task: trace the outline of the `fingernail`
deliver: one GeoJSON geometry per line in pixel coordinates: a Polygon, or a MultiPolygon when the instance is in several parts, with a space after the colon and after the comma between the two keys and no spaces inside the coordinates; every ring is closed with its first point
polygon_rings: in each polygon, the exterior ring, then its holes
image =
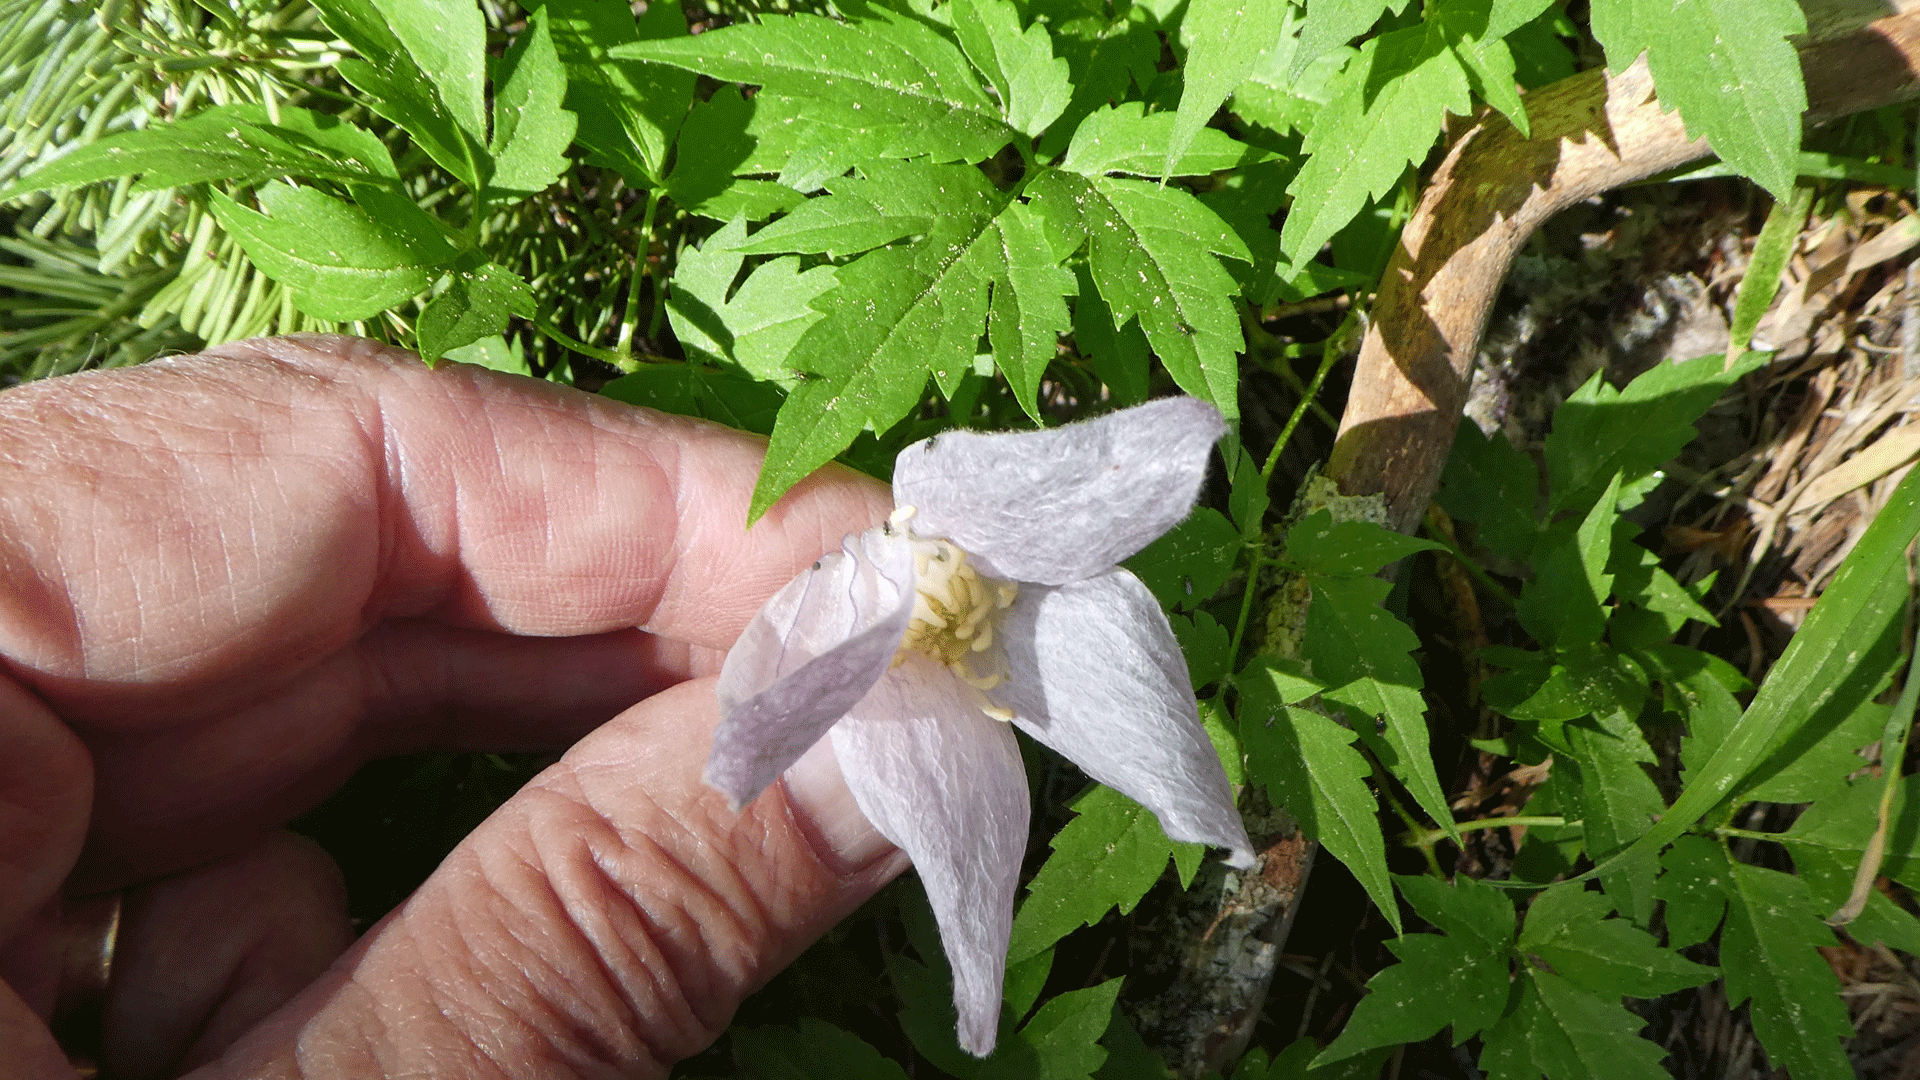
{"type": "Polygon", "coordinates": [[[890,853],[898,854],[904,865],[904,857],[861,812],[842,775],[829,738],[822,738],[785,772],[782,782],[797,820],[823,861],[835,872],[845,877],[861,870],[890,853]]]}

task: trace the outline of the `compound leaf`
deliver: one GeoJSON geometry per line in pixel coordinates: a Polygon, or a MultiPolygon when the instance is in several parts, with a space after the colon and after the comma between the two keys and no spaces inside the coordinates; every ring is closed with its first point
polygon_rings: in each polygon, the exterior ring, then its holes
{"type": "Polygon", "coordinates": [[[1401,922],[1387,869],[1384,837],[1375,816],[1378,805],[1366,781],[1371,768],[1353,745],[1355,733],[1306,708],[1282,704],[1276,684],[1258,677],[1241,682],[1240,734],[1248,755],[1249,777],[1265,786],[1273,800],[1294,815],[1306,835],[1319,841],[1354,873],[1397,932],[1401,922]]]}
{"type": "Polygon", "coordinates": [[[1666,1052],[1659,1046],[1636,1035],[1646,1022],[1623,1007],[1616,995],[1594,995],[1561,976],[1527,966],[1517,1007],[1486,1034],[1479,1066],[1490,1080],[1538,1080],[1543,1074],[1551,1080],[1666,1080],[1670,1074],[1660,1066],[1666,1052]]]}
{"type": "Polygon", "coordinates": [[[549,19],[543,8],[529,19],[528,25],[501,62],[493,111],[493,130],[490,149],[495,164],[489,187],[516,196],[534,195],[552,184],[572,165],[565,153],[576,133],[577,117],[561,107],[567,93],[567,72],[561,65],[549,29],[549,19]]]}
{"type": "Polygon", "coordinates": [[[1424,158],[1441,131],[1446,112],[1464,115],[1472,108],[1467,72],[1441,33],[1418,25],[1370,39],[1337,79],[1331,99],[1308,133],[1302,148],[1311,155],[1288,188],[1295,201],[1281,232],[1283,253],[1296,265],[1307,262],[1372,199],[1383,195],[1399,180],[1409,164],[1424,158]]]}
{"type": "Polygon", "coordinates": [[[1287,0],[1192,0],[1181,24],[1181,34],[1189,46],[1183,70],[1183,89],[1159,173],[1162,178],[1171,176],[1200,132],[1231,93],[1250,75],[1259,59],[1279,42],[1287,0]]]}
{"type": "Polygon", "coordinates": [[[687,27],[679,0],[656,0],[638,23],[628,8],[595,0],[547,0],[542,9],[548,14],[556,50],[569,75],[565,105],[578,115],[577,141],[588,150],[588,162],[616,169],[635,187],[657,186],[661,181],[667,151],[687,114],[697,80],[692,73],[613,57],[613,49],[640,41],[686,37],[687,27]]]}
{"type": "Polygon", "coordinates": [[[1177,844],[1166,836],[1152,812],[1111,788],[1097,786],[1072,803],[1076,816],[1051,840],[1052,854],[1028,887],[1028,893],[1015,918],[1009,954],[1011,964],[1041,953],[1080,926],[1097,924],[1113,907],[1127,915],[1166,870],[1175,848],[1198,846],[1177,844]]]}
{"type": "Polygon", "coordinates": [[[1211,210],[1186,191],[1143,181],[1101,176],[1089,178],[1051,169],[1029,184],[1035,206],[1058,227],[1088,237],[1090,272],[1118,327],[1137,317],[1148,340],[1177,384],[1188,393],[1214,404],[1230,419],[1237,417],[1238,355],[1245,343],[1231,298],[1238,286],[1214,255],[1252,261],[1243,241],[1211,210]]]}
{"type": "Polygon", "coordinates": [[[532,317],[537,309],[531,287],[513,271],[490,262],[472,271],[455,270],[445,290],[431,300],[422,311],[415,328],[421,358],[431,365],[451,350],[504,332],[510,316],[532,317]]]}
{"type": "Polygon", "coordinates": [[[368,207],[346,203],[313,189],[274,183],[260,187],[256,197],[264,213],[248,209],[216,190],[209,193],[212,209],[222,226],[236,238],[256,267],[291,290],[297,307],[316,318],[347,322],[371,317],[422,292],[434,278],[434,269],[450,261],[457,253],[439,234],[431,219],[408,199],[365,188],[355,190],[356,198],[368,207]]]}
{"type": "Polygon", "coordinates": [[[953,29],[969,59],[988,79],[998,93],[1008,125],[1029,136],[1039,136],[1066,110],[1073,92],[1067,59],[1055,57],[1051,38],[1045,26],[1037,22],[1022,32],[1019,9],[1009,0],[953,0],[953,29]]]}
{"type": "Polygon", "coordinates": [[[1679,109],[1690,135],[1705,135],[1722,159],[1784,201],[1793,186],[1807,99],[1799,61],[1789,37],[1807,32],[1805,16],[1795,0],[1635,0],[1594,6],[1593,31],[1605,49],[1611,69],[1620,71],[1645,50],[1661,103],[1679,109]]]}
{"type": "Polygon", "coordinates": [[[1541,893],[1530,905],[1519,941],[1519,948],[1546,961],[1552,970],[1586,991],[1602,996],[1652,998],[1713,981],[1719,972],[1658,946],[1650,935],[1623,919],[1609,918],[1613,906],[1603,894],[1589,891],[1579,884],[1560,884],[1541,893]]]}
{"type": "Polygon", "coordinates": [[[1841,1080],[1855,1075],[1841,1044],[1853,1035],[1852,1023],[1841,1000],[1838,979],[1816,947],[1835,943],[1834,934],[1824,923],[1805,882],[1789,874],[1741,863],[1722,850],[1724,887],[1729,904],[1720,952],[1730,1008],[1751,998],[1750,1013],[1754,1029],[1774,1066],[1785,1067],[1796,1080],[1841,1080]]]}
{"type": "MultiPolygon", "coordinates": [[[[775,93],[808,100],[810,120],[831,118],[841,125],[872,133],[874,147],[888,157],[928,156],[934,161],[980,161],[1007,144],[1013,132],[977,81],[960,49],[933,30],[907,17],[843,22],[808,14],[770,17],[759,23],[735,25],[688,38],[627,44],[611,50],[614,57],[671,65],[717,78],[762,86],[775,93]]],[[[814,144],[833,138],[823,131],[814,144]]]]}
{"type": "MultiPolygon", "coordinates": [[[[376,156],[363,151],[352,155],[318,143],[304,132],[271,124],[265,107],[249,103],[211,107],[178,122],[107,135],[36,168],[22,180],[0,191],[0,200],[35,191],[55,191],[128,175],[143,176],[135,190],[151,190],[215,180],[250,182],[281,176],[296,176],[345,181],[372,181],[395,175],[383,148],[369,135],[376,156]]],[[[282,120],[314,129],[323,122],[329,130],[352,126],[290,106],[281,108],[282,120]]]]}

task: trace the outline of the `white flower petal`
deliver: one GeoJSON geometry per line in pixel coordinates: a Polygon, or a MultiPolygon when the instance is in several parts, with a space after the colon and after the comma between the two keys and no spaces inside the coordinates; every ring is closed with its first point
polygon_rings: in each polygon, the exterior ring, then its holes
{"type": "Polygon", "coordinates": [[[1250,867],[1253,853],[1218,756],[1198,717],[1182,652],[1154,597],[1132,573],[1116,568],[1088,579],[1057,587],[1025,587],[1000,627],[1009,669],[1008,680],[988,693],[998,704],[1012,710],[1021,729],[1078,764],[1090,777],[1115,788],[1154,811],[1169,837],[1229,848],[1231,866],[1250,867]]]}
{"type": "Polygon", "coordinates": [[[969,690],[934,661],[914,655],[888,673],[831,733],[832,745],[859,807],[880,832],[910,855],[923,880],[954,975],[959,1045],[982,1057],[995,1046],[1015,893],[1029,825],[1030,807],[1024,769],[1011,728],[982,714],[969,690]]]}
{"type": "Polygon", "coordinates": [[[913,563],[910,545],[903,535],[875,530],[845,540],[842,553],[830,554],[782,588],[756,615],[725,660],[716,693],[725,718],[716,730],[704,776],[707,783],[727,795],[737,808],[753,799],[865,695],[887,669],[902,641],[913,610],[913,563]]]}
{"type": "Polygon", "coordinates": [[[1044,431],[994,434],[951,432],[911,445],[897,456],[893,478],[896,505],[917,508],[910,527],[920,535],[949,538],[977,558],[996,577],[1056,585],[1090,576],[1135,553],[1188,516],[1206,472],[1208,449],[1226,429],[1216,409],[1193,398],[1168,398],[1086,422],[1044,431]]]}

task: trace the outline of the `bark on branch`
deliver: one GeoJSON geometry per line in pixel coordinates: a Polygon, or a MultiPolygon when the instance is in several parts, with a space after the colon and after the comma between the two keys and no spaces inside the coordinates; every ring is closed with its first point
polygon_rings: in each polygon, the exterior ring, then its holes
{"type": "MultiPolygon", "coordinates": [[[[1348,495],[1384,494],[1393,527],[1408,532],[1419,522],[1434,492],[1463,409],[1478,343],[1498,288],[1520,247],[1549,216],[1588,197],[1674,168],[1713,152],[1704,139],[1689,139],[1678,114],[1661,109],[1643,60],[1615,76],[1592,70],[1530,93],[1525,99],[1533,136],[1523,138],[1501,115],[1487,111],[1457,136],[1411,216],[1380,286],[1327,474],[1348,495]]],[[[1840,36],[1802,47],[1811,124],[1920,96],[1920,12],[1883,18],[1840,36]]]]}

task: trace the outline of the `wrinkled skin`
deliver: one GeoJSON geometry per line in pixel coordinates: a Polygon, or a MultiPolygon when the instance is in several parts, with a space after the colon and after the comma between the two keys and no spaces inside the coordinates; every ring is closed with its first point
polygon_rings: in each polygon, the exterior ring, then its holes
{"type": "Polygon", "coordinates": [[[830,755],[815,755],[739,815],[698,779],[717,718],[711,671],[765,598],[842,537],[886,517],[887,489],[846,473],[822,472],[746,532],[740,528],[764,444],[708,424],[642,412],[559,387],[452,364],[432,372],[409,355],[347,338],[300,338],[247,343],[130,370],[67,377],[0,393],[0,943],[0,1058],[20,1077],[72,1076],[44,1024],[58,988],[63,913],[89,895],[128,890],[103,1035],[104,1066],[113,1077],[470,1076],[654,1076],[715,1038],[742,997],[905,866],[856,811],[830,755]],[[432,750],[565,749],[567,753],[471,835],[411,900],[354,943],[336,870],[321,851],[282,830],[372,757],[432,750]]]}

